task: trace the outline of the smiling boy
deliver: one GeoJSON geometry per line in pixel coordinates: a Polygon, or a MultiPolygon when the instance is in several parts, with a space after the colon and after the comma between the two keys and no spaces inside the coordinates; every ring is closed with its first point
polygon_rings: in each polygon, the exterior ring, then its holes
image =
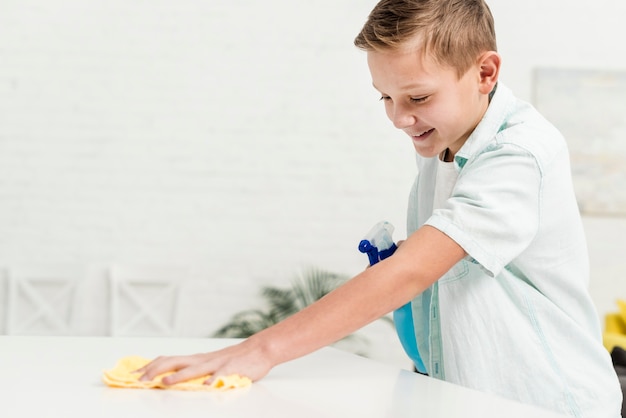
{"type": "Polygon", "coordinates": [[[374,9],[354,43],[366,52],[374,87],[380,92],[388,118],[411,138],[418,164],[418,174],[410,196],[407,223],[408,236],[394,255],[363,271],[340,288],[286,320],[255,335],[237,345],[212,353],[159,358],[143,369],[145,380],[169,370],[179,371],[163,380],[167,385],[206,374],[224,375],[238,373],[256,380],[266,375],[273,366],[306,354],[334,342],[411,301],[411,323],[397,322],[400,338],[410,331],[417,342],[413,359],[419,371],[444,380],[577,417],[618,418],[621,412],[621,391],[608,354],[601,343],[599,321],[587,290],[588,265],[585,239],[572,185],[566,142],[559,133],[529,105],[516,99],[507,87],[498,82],[501,60],[496,48],[493,18],[484,0],[382,0],[374,9]]]}

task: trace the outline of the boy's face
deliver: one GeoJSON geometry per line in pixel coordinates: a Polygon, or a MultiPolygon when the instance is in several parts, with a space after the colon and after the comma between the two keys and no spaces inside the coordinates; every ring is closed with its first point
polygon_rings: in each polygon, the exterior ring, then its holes
{"type": "Polygon", "coordinates": [[[480,64],[473,65],[460,79],[455,69],[439,65],[429,56],[413,49],[409,51],[368,51],[368,63],[374,86],[381,93],[387,115],[396,128],[400,129],[409,135],[418,154],[425,157],[439,156],[447,147],[450,151],[448,155],[455,155],[480,121],[488,106],[488,95],[484,94],[485,88],[480,89],[481,79],[480,64]]]}

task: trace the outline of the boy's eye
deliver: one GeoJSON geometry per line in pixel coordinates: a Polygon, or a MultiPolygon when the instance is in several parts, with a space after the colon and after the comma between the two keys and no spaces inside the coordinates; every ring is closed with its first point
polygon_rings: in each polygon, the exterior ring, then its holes
{"type": "MultiPolygon", "coordinates": [[[[409,98],[410,102],[415,103],[421,103],[425,102],[428,98],[430,96],[423,96],[421,97],[411,97],[409,98]]],[[[380,98],[381,101],[391,101],[391,97],[390,96],[382,95],[380,98]]]]}

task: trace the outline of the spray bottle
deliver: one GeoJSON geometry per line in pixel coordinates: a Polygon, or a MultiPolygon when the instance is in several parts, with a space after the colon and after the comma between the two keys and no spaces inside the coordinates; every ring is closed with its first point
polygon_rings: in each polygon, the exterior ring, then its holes
{"type": "MultiPolygon", "coordinates": [[[[393,240],[392,236],[394,229],[393,225],[386,221],[381,221],[374,226],[359,243],[359,251],[368,255],[370,266],[393,255],[397,247],[393,240]]],[[[426,369],[424,365],[418,350],[415,334],[411,302],[409,302],[393,312],[393,318],[397,333],[404,350],[407,354],[414,362],[417,370],[422,373],[427,373],[426,369]]]]}

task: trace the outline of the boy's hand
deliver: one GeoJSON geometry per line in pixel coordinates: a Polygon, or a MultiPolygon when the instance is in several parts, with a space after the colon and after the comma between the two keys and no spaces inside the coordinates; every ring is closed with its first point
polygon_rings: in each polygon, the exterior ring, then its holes
{"type": "Polygon", "coordinates": [[[163,373],[173,371],[177,372],[163,378],[162,382],[167,385],[171,385],[191,379],[206,375],[212,375],[205,383],[210,385],[217,376],[225,376],[236,374],[247,377],[254,381],[259,380],[267,374],[272,366],[270,362],[263,358],[261,351],[256,348],[247,340],[241,343],[213,352],[182,356],[167,356],[159,357],[137,371],[143,373],[139,380],[148,381],[163,373]]]}
{"type": "MultiPolygon", "coordinates": [[[[397,248],[401,248],[400,247],[404,242],[404,240],[401,240],[396,243],[397,248]]],[[[371,264],[368,264],[365,269],[367,270],[367,269],[371,267],[371,264]]]]}

